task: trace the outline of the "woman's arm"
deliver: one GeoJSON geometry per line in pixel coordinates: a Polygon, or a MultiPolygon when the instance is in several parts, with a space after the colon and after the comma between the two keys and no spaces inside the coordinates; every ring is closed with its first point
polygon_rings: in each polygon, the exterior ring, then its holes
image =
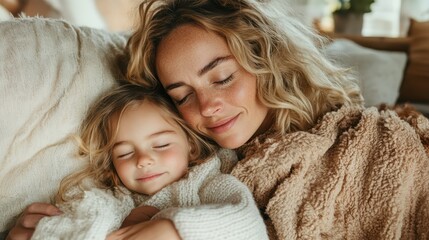
{"type": "Polygon", "coordinates": [[[49,216],[53,216],[63,214],[58,208],[53,205],[46,203],[33,203],[26,208],[18,219],[14,227],[10,230],[8,235],[6,239],[9,240],[25,240],[30,239],[34,232],[36,226],[40,220],[44,217],[49,216]]]}
{"type": "Polygon", "coordinates": [[[170,220],[164,219],[158,219],[150,221],[142,222],[137,224],[122,228],[109,234],[106,240],[120,240],[124,239],[131,240],[137,239],[142,240],[181,240],[181,239],[173,224],[170,220]]]}
{"type": "Polygon", "coordinates": [[[149,206],[144,205],[133,209],[130,213],[124,220],[121,226],[121,228],[127,227],[133,225],[143,222],[151,220],[151,218],[160,211],[156,208],[151,206],[149,206]]]}
{"type": "Polygon", "coordinates": [[[266,228],[259,210],[256,205],[250,192],[245,185],[232,176],[224,174],[220,174],[207,178],[198,191],[193,193],[189,192],[187,187],[179,188],[175,189],[176,200],[186,206],[180,207],[172,207],[162,210],[153,219],[170,219],[180,235],[184,239],[209,239],[214,240],[218,239],[227,240],[243,239],[250,240],[261,240],[268,239],[266,228]],[[192,196],[190,194],[198,194],[198,197],[192,196]]]}

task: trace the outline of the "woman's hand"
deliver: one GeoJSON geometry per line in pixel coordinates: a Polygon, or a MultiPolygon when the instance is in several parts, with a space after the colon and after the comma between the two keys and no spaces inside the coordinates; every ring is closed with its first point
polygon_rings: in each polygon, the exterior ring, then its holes
{"type": "Polygon", "coordinates": [[[107,236],[106,240],[118,240],[127,239],[132,240],[136,239],[143,240],[181,240],[181,239],[173,224],[170,220],[164,219],[157,219],[154,220],[143,222],[137,224],[122,228],[112,233],[107,236]]]}
{"type": "Polygon", "coordinates": [[[149,221],[155,214],[159,212],[160,211],[156,208],[151,206],[141,206],[132,210],[129,215],[125,218],[122,224],[121,228],[127,227],[128,226],[137,224],[142,222],[149,221]]]}
{"type": "Polygon", "coordinates": [[[63,214],[58,208],[53,205],[46,203],[32,203],[26,208],[18,219],[14,227],[10,230],[6,240],[25,240],[30,239],[34,231],[36,226],[41,219],[46,216],[53,216],[63,214]]]}
{"type": "Polygon", "coordinates": [[[118,240],[127,239],[132,240],[136,239],[143,240],[147,239],[154,240],[181,240],[181,239],[173,224],[170,220],[164,219],[157,219],[155,220],[143,222],[137,224],[122,228],[112,233],[107,236],[106,240],[118,240]]]}

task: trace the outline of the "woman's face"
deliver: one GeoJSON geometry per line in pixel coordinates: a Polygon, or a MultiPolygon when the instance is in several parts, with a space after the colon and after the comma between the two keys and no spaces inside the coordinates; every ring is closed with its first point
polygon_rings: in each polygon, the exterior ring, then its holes
{"type": "Polygon", "coordinates": [[[158,75],[163,86],[174,101],[183,118],[196,130],[216,141],[221,147],[233,149],[241,146],[245,143],[254,135],[266,130],[272,124],[270,120],[266,120],[269,109],[258,100],[256,91],[257,81],[255,76],[241,67],[233,56],[224,39],[216,34],[191,25],[182,25],[173,30],[159,45],[156,55],[156,66],[158,75]]]}

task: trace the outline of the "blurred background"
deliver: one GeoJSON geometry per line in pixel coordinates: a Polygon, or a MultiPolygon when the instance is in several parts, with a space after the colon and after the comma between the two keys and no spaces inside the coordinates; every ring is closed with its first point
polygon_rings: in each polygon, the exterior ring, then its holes
{"type": "Polygon", "coordinates": [[[141,0],[0,0],[0,20],[4,20],[23,15],[28,16],[39,16],[49,18],[61,18],[69,21],[70,23],[81,26],[87,26],[114,32],[119,32],[126,31],[131,29],[136,18],[138,6],[141,0]]]}
{"type": "MultiPolygon", "coordinates": [[[[356,35],[371,36],[401,37],[407,35],[410,19],[421,21],[429,21],[429,0],[271,0],[287,4],[294,14],[307,24],[315,27],[323,32],[340,33],[356,35]]],[[[137,9],[141,0],[0,0],[0,20],[6,20],[23,14],[27,16],[41,16],[51,18],[63,18],[77,25],[83,25],[115,32],[127,31],[132,29],[137,18],[137,9]]]]}

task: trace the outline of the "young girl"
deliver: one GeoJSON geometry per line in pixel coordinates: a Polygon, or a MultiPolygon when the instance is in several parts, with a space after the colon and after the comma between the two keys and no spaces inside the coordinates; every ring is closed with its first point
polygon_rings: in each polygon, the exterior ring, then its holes
{"type": "MultiPolygon", "coordinates": [[[[221,174],[221,159],[213,152],[214,148],[191,130],[178,115],[174,107],[162,92],[150,91],[136,85],[123,85],[103,97],[91,108],[87,117],[82,126],[80,153],[89,160],[89,164],[82,170],[67,177],[61,184],[57,200],[64,214],[45,218],[39,222],[32,239],[105,239],[110,232],[119,228],[124,219],[135,206],[144,205],[150,210],[139,216],[131,215],[122,226],[140,224],[146,231],[142,239],[157,237],[168,239],[268,239],[263,221],[248,189],[231,175],[221,174]],[[177,232],[172,234],[163,230],[163,226],[173,224],[177,232]],[[151,221],[160,221],[164,224],[152,224],[151,221]]],[[[229,164],[234,164],[235,154],[227,151],[217,151],[223,158],[223,170],[228,172],[229,164]]],[[[126,227],[110,235],[108,239],[122,239],[121,234],[128,232],[126,227]]]]}

